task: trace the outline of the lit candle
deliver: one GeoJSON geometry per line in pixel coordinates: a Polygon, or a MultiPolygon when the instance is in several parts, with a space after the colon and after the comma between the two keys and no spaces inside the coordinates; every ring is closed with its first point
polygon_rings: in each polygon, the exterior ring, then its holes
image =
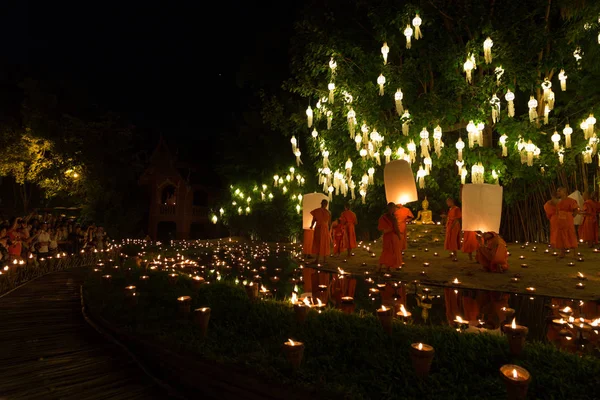
{"type": "Polygon", "coordinates": [[[575,285],[576,287],[576,289],[583,289],[585,288],[585,284],[581,282],[580,282],[575,285]]]}
{"type": "Polygon", "coordinates": [[[525,257],[526,256],[522,255],[519,257],[521,260],[525,259],[525,257]]]}
{"type": "Polygon", "coordinates": [[[405,323],[409,320],[412,314],[406,310],[405,306],[402,304],[400,304],[399,309],[399,311],[395,315],[405,323]]]}
{"type": "Polygon", "coordinates": [[[528,287],[527,286],[526,291],[531,292],[535,292],[536,289],[533,287],[528,287]]]}
{"type": "Polygon", "coordinates": [[[528,333],[528,328],[524,326],[518,325],[516,323],[516,319],[513,319],[512,323],[504,325],[503,329],[508,338],[510,351],[512,355],[519,356],[522,352],[526,337],[528,333]]]}
{"type": "Polygon", "coordinates": [[[424,262],[423,265],[423,267],[429,267],[430,264],[428,262],[424,262]]]}
{"type": "Polygon", "coordinates": [[[506,320],[510,318],[515,314],[515,310],[512,308],[506,307],[502,307],[500,310],[503,320],[506,320]]]}
{"type": "Polygon", "coordinates": [[[139,277],[139,280],[143,282],[145,282],[149,280],[149,276],[145,275],[143,275],[139,277]]]}
{"type": "Polygon", "coordinates": [[[461,282],[457,279],[459,278],[453,278],[455,279],[451,282],[453,285],[460,286],[461,284],[461,282]]]}
{"type": "Polygon", "coordinates": [[[354,298],[349,296],[345,296],[341,298],[341,308],[342,312],[349,314],[353,313],[355,309],[354,298]]]}
{"type": "Polygon", "coordinates": [[[250,282],[249,284],[245,286],[245,289],[248,296],[251,301],[255,300],[258,296],[258,285],[255,285],[254,282],[250,282]]]}
{"type": "Polygon", "coordinates": [[[571,267],[576,265],[575,264],[574,262],[573,262],[569,262],[567,265],[571,267]]]}
{"type": "Polygon", "coordinates": [[[519,366],[507,364],[502,366],[500,370],[501,375],[505,383],[509,399],[525,399],[527,395],[528,386],[531,380],[531,375],[527,370],[519,366]]]}
{"type": "Polygon", "coordinates": [[[179,306],[179,312],[180,316],[184,317],[188,315],[190,313],[191,297],[189,296],[181,296],[177,298],[177,299],[179,306]]]}
{"type": "Polygon", "coordinates": [[[577,275],[577,279],[582,281],[587,279],[586,278],[581,272],[578,272],[577,275]]]}
{"type": "Polygon", "coordinates": [[[521,280],[517,277],[512,277],[510,280],[511,283],[517,283],[521,280]]]}
{"type": "Polygon", "coordinates": [[[435,256],[433,257],[435,257],[439,256],[438,255],[437,251],[436,253],[435,251],[433,255],[435,256]]]}
{"type": "Polygon", "coordinates": [[[295,341],[289,338],[288,341],[284,342],[284,352],[293,369],[296,370],[299,368],[302,361],[304,350],[304,342],[295,341]]]}
{"type": "Polygon", "coordinates": [[[528,264],[524,263],[520,265],[522,266],[520,267],[524,268],[528,268],[528,264]]]}
{"type": "Polygon", "coordinates": [[[469,324],[469,321],[467,320],[463,320],[462,317],[458,316],[456,316],[456,319],[452,322],[454,322],[456,327],[459,331],[467,328],[469,324]]]}
{"type": "Polygon", "coordinates": [[[194,310],[194,316],[196,324],[200,327],[201,335],[204,339],[207,334],[208,323],[209,323],[211,313],[211,309],[207,307],[203,307],[194,310]]]}
{"type": "Polygon", "coordinates": [[[103,275],[102,278],[103,283],[105,286],[106,287],[110,287],[111,285],[112,280],[112,276],[110,275],[103,275]]]}
{"type": "Polygon", "coordinates": [[[426,271],[421,271],[420,275],[422,276],[426,276],[427,275],[426,271]]]}
{"type": "Polygon", "coordinates": [[[580,256],[577,260],[579,261],[577,262],[582,262],[585,260],[581,257],[580,256]]]}
{"type": "Polygon", "coordinates": [[[433,347],[429,345],[421,343],[411,343],[410,354],[412,362],[413,367],[417,376],[421,378],[428,377],[433,357],[435,352],[433,347]]]}
{"type": "Polygon", "coordinates": [[[384,330],[385,331],[389,334],[391,334],[392,330],[393,309],[389,308],[388,308],[384,305],[382,305],[380,309],[377,310],[377,315],[379,319],[384,330]]]}
{"type": "Polygon", "coordinates": [[[175,285],[177,283],[178,279],[178,274],[174,273],[172,273],[168,275],[168,280],[171,285],[175,285]]]}
{"type": "Polygon", "coordinates": [[[563,318],[568,319],[572,316],[573,312],[573,311],[570,307],[566,306],[565,308],[558,311],[559,315],[563,318]]]}

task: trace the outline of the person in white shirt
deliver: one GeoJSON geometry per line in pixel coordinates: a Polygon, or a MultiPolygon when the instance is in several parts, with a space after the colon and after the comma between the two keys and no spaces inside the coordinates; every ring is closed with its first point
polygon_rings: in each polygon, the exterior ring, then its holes
{"type": "Polygon", "coordinates": [[[37,239],[38,255],[43,256],[44,256],[48,255],[50,242],[50,235],[47,231],[47,224],[43,222],[41,229],[37,235],[37,239]]]}

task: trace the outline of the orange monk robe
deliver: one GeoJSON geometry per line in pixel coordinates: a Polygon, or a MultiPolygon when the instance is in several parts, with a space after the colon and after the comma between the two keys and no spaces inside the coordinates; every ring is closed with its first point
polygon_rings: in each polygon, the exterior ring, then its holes
{"type": "Polygon", "coordinates": [[[490,239],[485,241],[485,242],[477,251],[476,260],[489,272],[503,272],[508,270],[508,254],[506,242],[500,237],[496,233],[490,232],[494,236],[490,239]]]}
{"type": "Polygon", "coordinates": [[[334,254],[340,254],[340,252],[346,250],[347,246],[345,234],[345,226],[339,222],[332,227],[332,233],[334,244],[334,254]]]}
{"type": "Polygon", "coordinates": [[[377,229],[383,232],[383,249],[379,261],[379,265],[384,265],[389,268],[399,268],[402,264],[402,253],[400,249],[400,240],[396,232],[397,227],[393,225],[396,223],[388,214],[384,214],[379,220],[377,229]]]}
{"type": "Polygon", "coordinates": [[[560,201],[557,205],[558,214],[557,225],[558,229],[555,248],[564,249],[577,248],[578,243],[575,231],[573,212],[578,209],[578,204],[576,200],[569,198],[567,198],[560,201]]]}
{"type": "Polygon", "coordinates": [[[357,223],[357,218],[355,213],[350,210],[346,210],[341,213],[341,218],[344,223],[346,227],[346,232],[347,238],[348,248],[351,249],[357,248],[355,226],[357,223]]]}
{"type": "Polygon", "coordinates": [[[394,213],[398,225],[398,229],[400,233],[400,250],[407,250],[407,244],[406,229],[407,221],[414,219],[414,215],[412,214],[411,210],[404,206],[402,207],[398,207],[394,213]]]}
{"type": "Polygon", "coordinates": [[[579,239],[581,240],[595,244],[598,242],[598,228],[596,202],[592,200],[585,200],[583,207],[584,214],[585,213],[582,224],[578,227],[579,239]]]}
{"type": "Polygon", "coordinates": [[[558,231],[558,213],[557,206],[550,201],[549,201],[544,204],[544,208],[545,212],[550,224],[550,243],[552,247],[556,248],[557,239],[558,231]]]}
{"type": "Polygon", "coordinates": [[[312,250],[312,254],[319,256],[328,256],[330,253],[330,234],[329,225],[331,217],[329,211],[323,208],[318,208],[310,212],[316,222],[314,230],[314,234],[312,250]]]}
{"type": "Polygon", "coordinates": [[[462,250],[465,253],[469,253],[476,252],[479,247],[479,240],[478,240],[476,232],[472,231],[464,231],[463,235],[463,239],[462,250]]]}
{"type": "Polygon", "coordinates": [[[460,247],[460,237],[461,227],[459,220],[455,225],[454,222],[458,220],[462,217],[461,212],[461,208],[454,206],[449,211],[447,215],[446,232],[444,248],[451,251],[457,251],[460,247]]]}

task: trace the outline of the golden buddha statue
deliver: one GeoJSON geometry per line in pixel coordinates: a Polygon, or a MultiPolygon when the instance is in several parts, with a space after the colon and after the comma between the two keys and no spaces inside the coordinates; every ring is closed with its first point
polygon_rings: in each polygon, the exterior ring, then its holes
{"type": "Polygon", "coordinates": [[[426,196],[424,200],[422,203],[422,210],[418,211],[417,217],[415,220],[415,224],[434,224],[433,220],[432,219],[432,211],[428,209],[429,203],[427,199],[427,197],[426,196]]]}

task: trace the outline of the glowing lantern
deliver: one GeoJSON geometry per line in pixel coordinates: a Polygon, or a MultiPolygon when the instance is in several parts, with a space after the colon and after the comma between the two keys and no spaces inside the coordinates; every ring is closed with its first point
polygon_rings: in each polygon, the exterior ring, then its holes
{"type": "Polygon", "coordinates": [[[329,152],[326,150],[325,149],[322,153],[323,159],[323,168],[326,169],[330,166],[328,156],[329,156],[329,152]]]}
{"type": "Polygon", "coordinates": [[[312,109],[309,105],[306,111],[308,128],[312,127],[313,121],[313,113],[312,109]]]}
{"type": "Polygon", "coordinates": [[[514,117],[515,112],[514,103],[515,94],[509,89],[506,94],[505,97],[508,103],[508,116],[510,117],[514,117]]]}
{"type": "Polygon", "coordinates": [[[493,184],[468,184],[463,186],[462,193],[462,229],[466,231],[499,232],[502,210],[502,204],[503,190],[502,186],[493,184]]]}
{"type": "Polygon", "coordinates": [[[430,156],[428,156],[424,158],[423,162],[425,169],[427,175],[429,175],[431,171],[432,164],[432,160],[430,156]]]}
{"type": "Polygon", "coordinates": [[[387,61],[389,50],[389,46],[388,48],[387,42],[384,42],[384,43],[381,49],[381,52],[383,56],[384,61],[384,65],[388,64],[387,63],[387,61]]]}
{"type": "Polygon", "coordinates": [[[384,85],[386,81],[385,77],[381,74],[380,75],[377,79],[377,83],[379,86],[379,95],[382,96],[384,95],[384,85]]]}
{"type": "Polygon", "coordinates": [[[333,114],[331,110],[327,110],[326,114],[327,120],[327,129],[330,130],[332,125],[332,114],[333,114]]]}
{"type": "Polygon", "coordinates": [[[373,155],[374,159],[375,158],[377,165],[381,166],[380,152],[379,154],[379,152],[375,152],[373,155]]]}
{"type": "Polygon", "coordinates": [[[550,108],[548,104],[547,103],[544,107],[544,124],[548,124],[548,120],[549,116],[550,108]]]}
{"type": "Polygon", "coordinates": [[[420,133],[420,139],[421,157],[428,157],[429,155],[430,144],[429,137],[429,133],[425,127],[424,127],[420,133]]]}
{"type": "Polygon", "coordinates": [[[570,124],[566,124],[564,130],[563,128],[563,133],[565,137],[565,147],[567,148],[571,148],[571,136],[573,132],[573,129],[568,125],[570,124]]]}
{"type": "Polygon", "coordinates": [[[594,133],[594,126],[596,122],[596,120],[593,115],[594,114],[590,114],[588,118],[586,120],[587,126],[586,139],[593,137],[594,133]]]}
{"type": "Polygon", "coordinates": [[[483,44],[484,54],[485,63],[488,64],[492,63],[492,54],[491,50],[493,46],[493,42],[491,38],[489,36],[484,42],[483,44]]]}
{"type": "Polygon", "coordinates": [[[404,112],[402,101],[403,97],[403,93],[402,93],[401,89],[397,89],[397,90],[394,96],[395,100],[396,110],[398,115],[401,116],[404,112]]]}
{"type": "Polygon", "coordinates": [[[585,150],[582,153],[583,159],[583,163],[586,164],[591,164],[592,162],[592,158],[593,150],[591,147],[587,146],[586,146],[585,150]]]}
{"type": "Polygon", "coordinates": [[[278,184],[280,177],[278,175],[274,175],[273,180],[274,178],[274,186],[277,187],[278,185],[278,184]]]}
{"type": "Polygon", "coordinates": [[[460,136],[455,146],[458,152],[458,157],[457,155],[458,161],[462,161],[462,152],[465,146],[465,145],[460,136]]]}
{"type": "Polygon", "coordinates": [[[556,130],[552,136],[551,135],[551,140],[554,144],[554,151],[559,151],[560,145],[559,147],[559,143],[561,138],[560,134],[556,130]]]}
{"type": "Polygon", "coordinates": [[[441,157],[441,149],[443,146],[443,142],[441,141],[442,137],[442,129],[438,124],[434,129],[433,137],[434,141],[434,148],[435,152],[438,157],[441,157]]]}
{"type": "Polygon", "coordinates": [[[500,80],[504,73],[505,72],[501,65],[500,67],[496,67],[494,73],[495,71],[497,82],[497,86],[500,86],[500,80]]]}
{"type": "Polygon", "coordinates": [[[327,189],[328,195],[328,200],[331,201],[333,196],[334,188],[334,187],[330,185],[330,187],[329,185],[327,189]]]}
{"type": "Polygon", "coordinates": [[[318,133],[316,129],[317,128],[314,128],[311,134],[313,138],[315,138],[316,139],[318,135],[318,133]]]}
{"type": "Polygon", "coordinates": [[[392,149],[391,151],[390,147],[386,147],[385,151],[384,149],[385,162],[386,164],[390,162],[390,158],[392,153],[392,149]]]}
{"type": "Polygon", "coordinates": [[[477,141],[478,137],[478,133],[477,126],[472,122],[474,121],[469,121],[468,125],[467,123],[466,129],[468,133],[468,138],[469,148],[473,148],[475,142],[477,141]]]}
{"type": "Polygon", "coordinates": [[[406,38],[406,48],[409,49],[411,48],[411,39],[413,32],[412,27],[411,29],[410,25],[407,25],[406,29],[403,32],[403,33],[406,38]]]}
{"type": "Polygon", "coordinates": [[[217,224],[218,220],[218,217],[215,215],[213,215],[211,219],[211,220],[213,224],[217,224]]]}
{"type": "Polygon", "coordinates": [[[221,207],[219,211],[220,215],[223,215],[225,212],[226,211],[222,208],[221,207]]]}
{"type": "Polygon", "coordinates": [[[368,170],[368,183],[370,184],[374,184],[374,175],[375,169],[372,167],[371,166],[368,170]]]}
{"type": "Polygon", "coordinates": [[[552,84],[548,78],[546,77],[542,83],[541,86],[543,90],[543,101],[547,103],[548,103],[548,107],[552,110],[554,106],[554,95],[551,88],[552,84]]]}
{"type": "Polygon", "coordinates": [[[493,170],[492,171],[492,177],[495,181],[495,184],[498,184],[499,176],[495,169],[493,170]]]}
{"type": "Polygon", "coordinates": [[[404,136],[408,136],[409,134],[409,129],[410,119],[411,117],[408,110],[405,110],[401,118],[402,118],[403,121],[402,126],[402,132],[404,136]]]}
{"type": "Polygon", "coordinates": [[[414,163],[416,159],[416,146],[414,142],[414,141],[411,140],[407,145],[407,149],[409,152],[409,156],[411,164],[412,163],[414,163]]]}
{"type": "Polygon", "coordinates": [[[329,95],[328,100],[329,98],[329,103],[333,104],[334,102],[334,96],[335,84],[332,82],[328,84],[329,95]]]}
{"type": "Polygon", "coordinates": [[[361,149],[359,153],[362,158],[365,158],[366,157],[368,152],[367,151],[367,150],[363,148],[364,149],[361,149]]]}
{"type": "Polygon", "coordinates": [[[297,166],[300,166],[302,163],[300,156],[301,158],[301,152],[299,148],[298,147],[294,153],[294,154],[296,158],[296,162],[297,166]]]}
{"type": "Polygon", "coordinates": [[[476,164],[472,166],[472,173],[471,171],[472,177],[472,183],[475,184],[483,184],[484,182],[484,168],[480,161],[479,163],[476,164]]]}
{"type": "Polygon", "coordinates": [[[413,179],[413,173],[409,163],[403,160],[394,160],[387,164],[384,169],[384,183],[387,202],[393,202],[397,204],[404,204],[418,200],[416,185],[413,179]]]}
{"type": "Polygon", "coordinates": [[[415,27],[414,31],[415,35],[415,39],[417,40],[421,38],[422,38],[422,33],[420,29],[422,22],[421,17],[420,19],[419,14],[416,14],[415,18],[412,21],[413,26],[415,27]]]}
{"type": "Polygon", "coordinates": [[[472,82],[472,72],[475,68],[476,70],[476,65],[474,55],[470,54],[467,58],[463,66],[463,70],[465,71],[466,75],[466,79],[469,84],[473,83],[472,82]]]}
{"type": "Polygon", "coordinates": [[[525,146],[525,150],[527,153],[527,165],[529,166],[533,166],[533,160],[534,152],[536,151],[536,147],[532,142],[530,139],[527,144],[525,146]]]}
{"type": "Polygon", "coordinates": [[[355,135],[356,119],[356,114],[355,112],[351,107],[347,115],[347,119],[348,127],[350,134],[350,138],[354,140],[355,135]]]}
{"type": "Polygon", "coordinates": [[[365,187],[361,186],[359,192],[359,193],[361,196],[362,200],[362,204],[366,204],[366,195],[367,193],[365,187]]]}
{"type": "Polygon", "coordinates": [[[458,161],[458,160],[455,162],[457,167],[458,175],[461,176],[464,164],[464,161],[458,161]]]}
{"type": "Polygon", "coordinates": [[[583,52],[580,47],[578,47],[574,50],[573,55],[579,65],[579,61],[582,59],[583,53],[583,52]]]}
{"type": "Polygon", "coordinates": [[[297,148],[297,139],[293,136],[290,141],[292,145],[292,150],[294,154],[297,148]]]}
{"type": "Polygon", "coordinates": [[[461,184],[463,184],[463,186],[466,182],[466,177],[468,173],[467,169],[464,166],[461,170],[460,174],[461,176],[461,184]]]}
{"type": "Polygon", "coordinates": [[[424,166],[420,165],[416,175],[416,180],[418,181],[420,190],[425,188],[425,176],[427,176],[427,171],[422,167],[424,166]]]}
{"type": "Polygon", "coordinates": [[[491,99],[490,103],[492,107],[492,120],[494,124],[500,119],[500,110],[501,106],[500,99],[494,94],[491,99]]]}
{"type": "Polygon", "coordinates": [[[333,57],[332,56],[329,62],[329,66],[332,72],[332,74],[335,74],[335,71],[337,67],[337,64],[333,57]]]}
{"type": "Polygon", "coordinates": [[[566,91],[566,81],[568,77],[565,73],[564,69],[561,69],[561,70],[558,76],[561,85],[561,89],[562,91],[566,91]]]}
{"type": "Polygon", "coordinates": [[[345,165],[345,169],[347,178],[350,180],[351,178],[351,173],[353,165],[353,164],[350,158],[346,161],[345,165]]]}
{"type": "Polygon", "coordinates": [[[560,148],[559,152],[558,150],[559,163],[562,165],[564,162],[564,149],[562,148],[560,148]]]}
{"type": "Polygon", "coordinates": [[[302,219],[304,234],[304,238],[303,249],[305,254],[310,254],[312,251],[312,246],[314,231],[310,229],[311,224],[313,218],[311,212],[316,209],[321,207],[321,201],[329,199],[324,194],[320,193],[307,193],[302,198],[302,203],[303,219],[302,219]]]}
{"type": "Polygon", "coordinates": [[[506,134],[503,134],[499,139],[499,141],[502,147],[502,156],[505,157],[508,155],[507,152],[506,139],[507,141],[508,137],[506,134]]]}
{"type": "Polygon", "coordinates": [[[360,135],[356,135],[354,139],[356,144],[356,149],[359,150],[360,150],[362,142],[362,137],[360,135]]]}
{"type": "Polygon", "coordinates": [[[533,97],[535,96],[530,96],[530,99],[528,103],[529,111],[529,116],[530,122],[534,122],[537,118],[538,116],[536,108],[537,108],[538,104],[537,100],[533,97]]]}

